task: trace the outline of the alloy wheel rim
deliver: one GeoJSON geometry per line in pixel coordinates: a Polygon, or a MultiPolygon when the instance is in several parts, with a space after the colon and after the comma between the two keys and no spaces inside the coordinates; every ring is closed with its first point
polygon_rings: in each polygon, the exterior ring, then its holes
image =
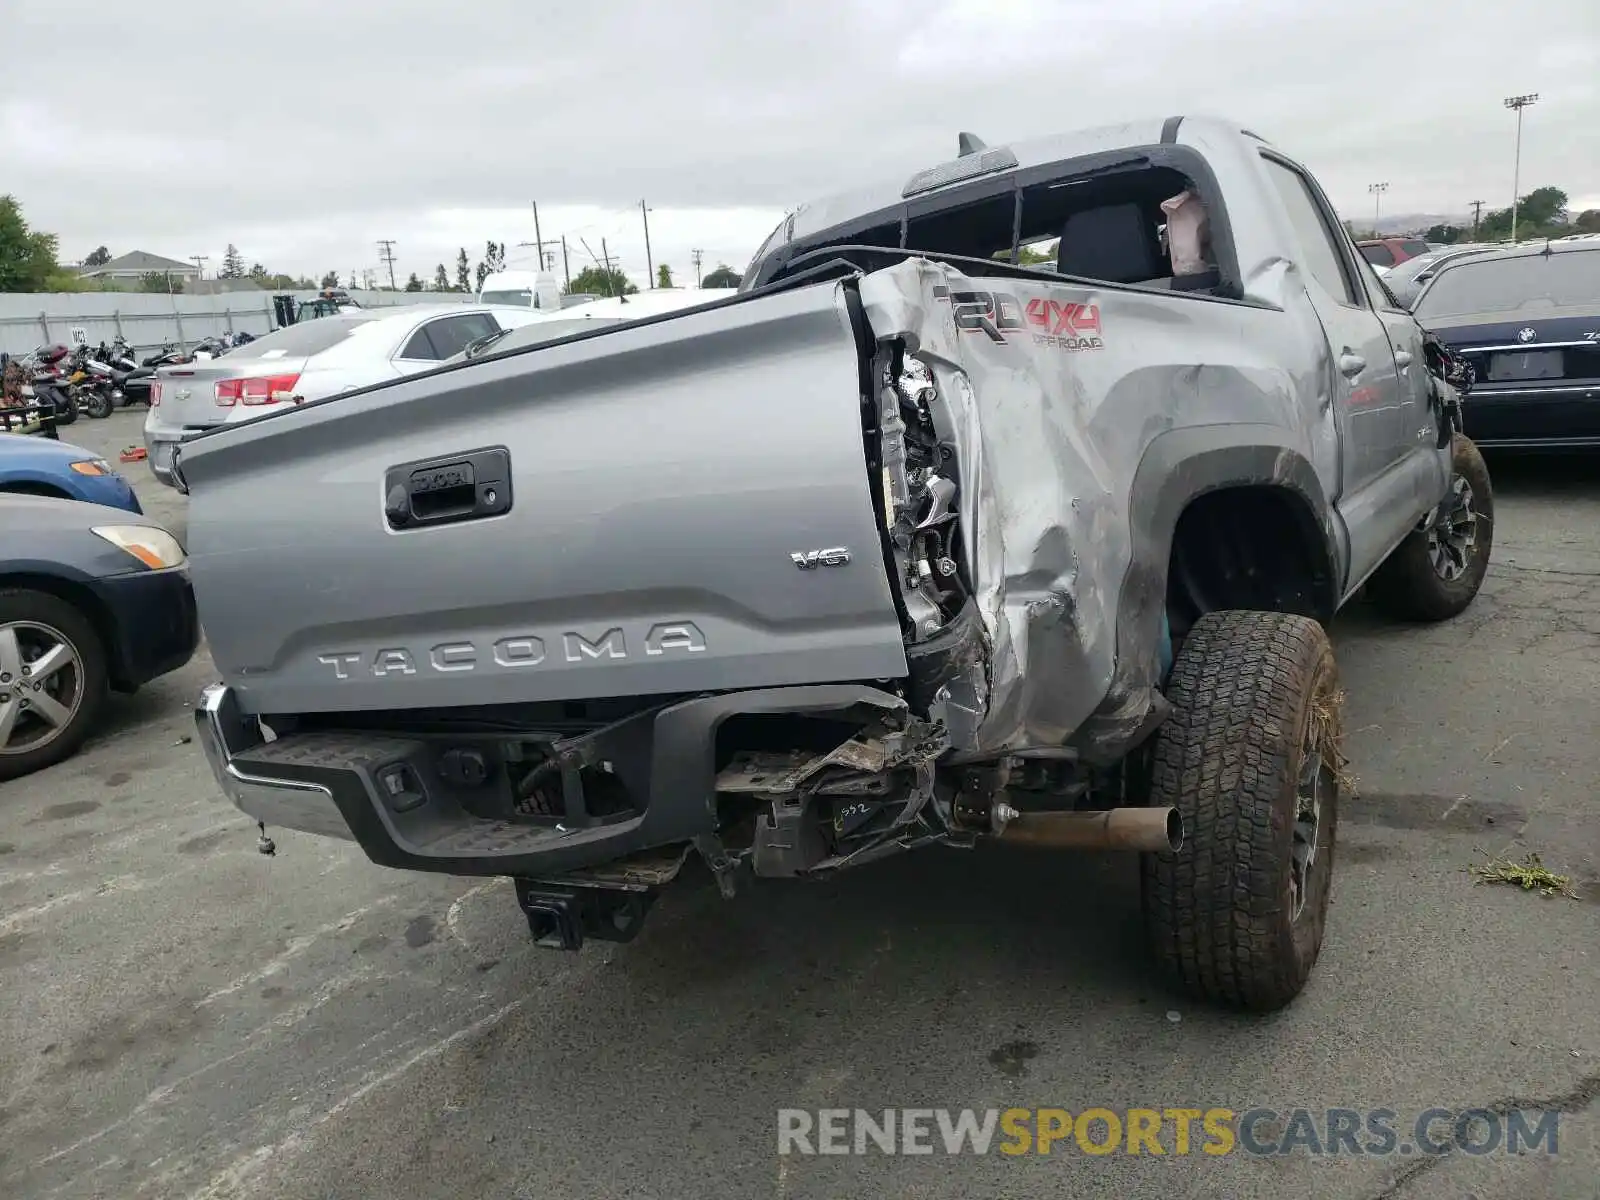
{"type": "Polygon", "coordinates": [[[66,730],[81,708],[84,696],[84,666],[79,652],[60,630],[40,622],[14,621],[0,623],[0,755],[18,755],[35,751],[53,742],[66,730]]]}
{"type": "Polygon", "coordinates": [[[1474,509],[1475,496],[1470,484],[1464,477],[1457,475],[1452,481],[1450,494],[1438,509],[1428,528],[1427,540],[1429,556],[1436,574],[1445,582],[1454,582],[1467,572],[1477,541],[1477,515],[1474,509]]]}

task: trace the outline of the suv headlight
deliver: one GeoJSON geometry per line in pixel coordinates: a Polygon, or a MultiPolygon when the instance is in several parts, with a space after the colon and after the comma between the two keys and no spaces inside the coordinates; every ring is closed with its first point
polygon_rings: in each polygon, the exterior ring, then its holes
{"type": "Polygon", "coordinates": [[[164,530],[149,526],[102,526],[91,528],[93,533],[123,550],[153,570],[182,566],[186,560],[185,552],[176,538],[164,530]]]}

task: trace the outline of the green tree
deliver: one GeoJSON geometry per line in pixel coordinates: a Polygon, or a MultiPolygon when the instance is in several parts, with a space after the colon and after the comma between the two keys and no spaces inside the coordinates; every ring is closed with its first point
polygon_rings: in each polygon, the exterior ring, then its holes
{"type": "Polygon", "coordinates": [[[467,253],[463,246],[459,251],[455,267],[455,273],[456,291],[466,292],[470,289],[471,275],[467,253]]]}
{"type": "Polygon", "coordinates": [[[480,261],[474,269],[475,286],[474,291],[481,291],[485,279],[491,272],[491,268],[487,262],[480,261]]]}
{"type": "MultiPolygon", "coordinates": [[[[1567,194],[1559,188],[1547,186],[1535,189],[1520,198],[1517,208],[1517,235],[1518,239],[1548,236],[1561,236],[1568,232],[1567,194]]],[[[1503,240],[1511,237],[1511,208],[1492,210],[1484,216],[1480,228],[1480,237],[1487,241],[1503,240]]]]}
{"type": "Polygon", "coordinates": [[[424,290],[422,281],[414,271],[409,276],[404,286],[404,291],[413,293],[420,292],[424,290]]]}
{"type": "Polygon", "coordinates": [[[1430,243],[1451,244],[1467,240],[1470,236],[1470,228],[1443,223],[1430,226],[1423,234],[1424,239],[1430,243]]]}
{"type": "Polygon", "coordinates": [[[741,280],[741,276],[725,263],[719,263],[718,267],[704,276],[701,284],[702,288],[730,288],[737,287],[741,280]]]}
{"type": "Polygon", "coordinates": [[[662,263],[657,269],[657,287],[665,289],[669,289],[673,287],[673,280],[672,269],[668,264],[662,263]]]}
{"type": "Polygon", "coordinates": [[[235,244],[229,243],[226,248],[221,267],[218,274],[219,278],[236,279],[245,277],[245,267],[242,257],[235,244]]]}
{"type": "Polygon", "coordinates": [[[1581,212],[1573,220],[1573,232],[1582,233],[1600,233],[1600,209],[1589,209],[1581,212]]]}
{"type": "Polygon", "coordinates": [[[18,202],[10,195],[0,195],[0,292],[24,292],[44,290],[52,277],[61,273],[57,260],[58,242],[56,235],[31,230],[22,215],[18,202]]]}
{"type": "Polygon", "coordinates": [[[1518,206],[1518,217],[1519,223],[1525,220],[1531,225],[1540,228],[1551,226],[1565,226],[1568,222],[1568,196],[1563,190],[1550,186],[1536,189],[1522,197],[1518,206]]]}
{"type": "Polygon", "coordinates": [[[328,271],[321,279],[319,286],[322,288],[336,288],[340,286],[340,278],[337,271],[328,271]]]}
{"type": "Polygon", "coordinates": [[[436,267],[432,290],[439,292],[446,292],[451,290],[451,285],[447,271],[443,263],[439,263],[436,267]]]}
{"type": "Polygon", "coordinates": [[[570,294],[597,294],[607,296],[634,294],[639,290],[619,268],[606,269],[596,265],[585,268],[576,275],[564,290],[570,294]]]}
{"type": "Polygon", "coordinates": [[[111,256],[106,245],[100,245],[88,254],[83,261],[83,267],[94,267],[103,266],[111,260],[111,256]]]}
{"type": "Polygon", "coordinates": [[[140,276],[140,287],[144,292],[153,293],[171,293],[176,294],[184,292],[183,281],[167,272],[151,271],[140,276]]]}

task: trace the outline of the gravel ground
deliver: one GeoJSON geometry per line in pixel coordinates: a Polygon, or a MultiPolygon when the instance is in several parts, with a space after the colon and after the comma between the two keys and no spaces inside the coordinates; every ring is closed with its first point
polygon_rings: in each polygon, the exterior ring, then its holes
{"type": "MultiPolygon", "coordinates": [[[[821,886],[764,885],[728,905],[703,886],[669,893],[638,942],[565,956],[532,948],[506,883],[412,876],[375,867],[348,845],[280,832],[276,859],[257,855],[253,826],[221,800],[188,734],[191,699],[213,673],[206,657],[113,707],[106,727],[75,760],[2,788],[0,838],[0,1196],[825,1196],[877,1192],[891,1196],[1600,1197],[1600,908],[1600,748],[1595,737],[1600,658],[1600,468],[1582,462],[1498,463],[1497,557],[1481,598],[1463,618],[1439,628],[1400,628],[1357,608],[1335,622],[1358,797],[1345,807],[1326,950],[1310,988],[1289,1010],[1263,1019],[1210,1012],[1166,991],[1144,959],[1132,859],[927,851],[821,886]],[[1561,1107],[1558,1155],[1220,1156],[1092,1157],[1060,1145],[1052,1155],[779,1157],[777,1108],[1087,1106],[1394,1109],[1403,1136],[1416,1112],[1515,1104],[1561,1107]],[[1491,853],[1528,851],[1579,880],[1580,901],[1475,885],[1466,869],[1491,853]]],[[[138,441],[139,412],[74,426],[69,437],[104,453],[138,441]]],[[[125,468],[153,513],[181,528],[181,502],[134,463],[125,468]]]]}

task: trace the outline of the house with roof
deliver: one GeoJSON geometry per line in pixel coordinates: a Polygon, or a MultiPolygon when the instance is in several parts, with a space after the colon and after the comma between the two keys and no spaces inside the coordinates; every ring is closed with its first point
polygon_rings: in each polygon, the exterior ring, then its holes
{"type": "Polygon", "coordinates": [[[187,283],[198,278],[199,270],[195,263],[179,261],[142,251],[133,251],[114,258],[99,266],[79,268],[80,277],[87,279],[137,280],[150,273],[170,274],[174,282],[187,283]]]}

